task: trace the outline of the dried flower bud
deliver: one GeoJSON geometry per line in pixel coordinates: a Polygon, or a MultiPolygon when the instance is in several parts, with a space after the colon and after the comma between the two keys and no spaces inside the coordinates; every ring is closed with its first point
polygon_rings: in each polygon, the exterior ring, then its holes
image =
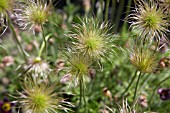
{"type": "Polygon", "coordinates": [[[60,82],[60,83],[64,84],[69,81],[71,80],[71,75],[69,74],[64,75],[61,79],[60,82]]]}
{"type": "Polygon", "coordinates": [[[6,56],[2,59],[2,63],[5,65],[3,66],[9,66],[14,64],[14,58],[11,56],[6,56]]]}
{"type": "Polygon", "coordinates": [[[63,60],[59,59],[56,64],[56,69],[59,71],[63,69],[64,68],[65,62],[63,60]]]}
{"type": "Polygon", "coordinates": [[[27,44],[26,47],[26,51],[27,51],[31,52],[33,49],[33,45],[31,44],[27,44]]]}
{"type": "Polygon", "coordinates": [[[103,109],[99,111],[101,111],[101,113],[109,113],[109,111],[105,109],[103,109]]]}
{"type": "Polygon", "coordinates": [[[159,62],[159,65],[161,68],[170,67],[170,58],[167,58],[166,57],[162,58],[159,62]]]}
{"type": "Polygon", "coordinates": [[[138,101],[141,106],[145,108],[149,107],[148,106],[147,98],[146,95],[140,95],[140,96],[138,101]]]}
{"type": "Polygon", "coordinates": [[[96,70],[92,68],[90,68],[89,71],[89,75],[91,79],[94,79],[96,74],[96,70]]]}
{"type": "Polygon", "coordinates": [[[10,79],[6,77],[2,77],[1,80],[2,84],[6,86],[9,85],[10,81],[10,79]]]}
{"type": "Polygon", "coordinates": [[[112,101],[112,94],[109,89],[108,91],[108,88],[105,88],[104,87],[103,92],[106,97],[109,97],[110,101],[112,101]]]}

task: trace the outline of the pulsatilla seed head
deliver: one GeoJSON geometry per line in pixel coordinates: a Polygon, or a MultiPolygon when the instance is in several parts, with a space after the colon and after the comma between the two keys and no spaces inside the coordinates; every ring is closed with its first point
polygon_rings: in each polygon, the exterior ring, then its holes
{"type": "Polygon", "coordinates": [[[81,79],[84,83],[85,82],[87,77],[88,77],[89,70],[92,63],[90,58],[87,56],[80,53],[74,52],[76,53],[67,53],[67,64],[66,64],[68,68],[67,69],[67,73],[71,74],[71,82],[72,80],[75,84],[76,85],[78,84],[81,79]]]}
{"type": "Polygon", "coordinates": [[[71,37],[76,39],[75,43],[75,48],[82,53],[88,55],[91,59],[95,60],[99,60],[107,56],[109,55],[107,54],[113,54],[113,40],[111,36],[111,34],[109,34],[109,30],[110,30],[109,26],[107,22],[103,22],[103,23],[98,21],[93,18],[91,18],[85,17],[85,18],[81,20],[81,23],[74,26],[75,31],[72,35],[71,37]]]}
{"type": "Polygon", "coordinates": [[[23,88],[24,92],[18,92],[20,96],[21,97],[16,97],[17,100],[20,104],[20,106],[23,110],[23,112],[28,113],[57,113],[57,110],[62,109],[66,111],[69,110],[69,109],[63,106],[62,107],[62,103],[68,105],[68,106],[72,106],[72,104],[63,100],[62,98],[58,97],[57,93],[55,91],[56,86],[53,84],[50,85],[45,83],[41,83],[39,84],[34,82],[30,79],[26,80],[28,81],[24,81],[23,86],[23,88]]]}
{"type": "Polygon", "coordinates": [[[151,41],[155,38],[158,42],[160,40],[162,36],[166,36],[166,34],[168,31],[168,29],[169,23],[167,19],[167,15],[164,13],[164,9],[158,6],[158,4],[154,2],[150,2],[148,3],[142,0],[143,1],[138,2],[138,3],[135,9],[132,14],[130,14],[128,19],[131,24],[132,29],[138,31],[140,36],[145,39],[147,38],[150,42],[151,41]]]}
{"type": "Polygon", "coordinates": [[[48,19],[48,18],[51,13],[52,5],[51,1],[47,2],[46,0],[28,0],[28,1],[24,3],[20,3],[20,7],[15,9],[14,10],[16,18],[17,18],[15,22],[22,28],[25,29],[26,27],[30,27],[30,29],[32,29],[36,26],[40,26],[44,24],[48,19]]]}
{"type": "Polygon", "coordinates": [[[139,71],[143,73],[151,73],[156,69],[158,61],[157,63],[157,57],[156,53],[154,53],[148,48],[134,47],[130,55],[130,60],[133,66],[139,71]]]}

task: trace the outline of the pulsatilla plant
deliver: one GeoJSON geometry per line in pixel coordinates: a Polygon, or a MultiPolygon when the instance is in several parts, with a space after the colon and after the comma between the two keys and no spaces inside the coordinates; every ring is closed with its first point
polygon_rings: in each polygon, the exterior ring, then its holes
{"type": "Polygon", "coordinates": [[[111,48],[115,46],[113,44],[113,40],[112,38],[110,33],[109,35],[109,31],[110,29],[108,23],[102,22],[104,23],[102,23],[98,21],[93,18],[91,18],[85,17],[85,18],[81,20],[81,23],[74,26],[75,30],[75,32],[72,36],[72,37],[77,39],[77,41],[75,43],[75,48],[82,53],[87,55],[93,60],[97,61],[102,59],[103,58],[108,56],[108,54],[113,54],[113,49],[111,48]]]}
{"type": "Polygon", "coordinates": [[[23,93],[19,92],[18,92],[20,96],[18,97],[14,97],[16,98],[18,103],[20,103],[20,108],[22,108],[23,112],[28,113],[57,113],[57,110],[62,109],[60,110],[65,110],[65,111],[69,110],[68,108],[63,106],[63,105],[68,106],[74,106],[71,103],[67,102],[63,99],[59,97],[55,91],[56,86],[54,84],[50,84],[50,85],[45,83],[41,83],[39,84],[35,82],[30,79],[27,80],[29,81],[24,81],[23,86],[24,93],[23,91],[23,93]]]}
{"type": "Polygon", "coordinates": [[[16,23],[20,25],[19,26],[23,28],[24,30],[27,27],[29,27],[29,29],[33,29],[34,30],[33,28],[38,25],[39,26],[41,26],[47,21],[48,17],[51,13],[52,5],[50,0],[49,2],[45,0],[27,0],[27,2],[20,3],[20,7],[16,9],[14,9],[16,18],[17,18],[16,23]]]}
{"type": "Polygon", "coordinates": [[[138,31],[140,36],[145,39],[148,38],[148,40],[152,41],[155,37],[157,41],[159,41],[163,35],[165,37],[168,30],[169,23],[167,19],[167,15],[165,14],[163,9],[162,8],[158,6],[158,4],[153,1],[149,2],[150,3],[144,2],[143,0],[138,3],[133,13],[129,15],[129,20],[131,24],[132,29],[138,31]]]}

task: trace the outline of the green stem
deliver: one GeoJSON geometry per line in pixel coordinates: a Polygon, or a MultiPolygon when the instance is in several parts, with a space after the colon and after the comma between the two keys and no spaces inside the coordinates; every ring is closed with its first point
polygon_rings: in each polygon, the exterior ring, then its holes
{"type": "Polygon", "coordinates": [[[43,25],[41,25],[43,38],[44,48],[45,58],[47,54],[47,42],[45,38],[45,34],[44,30],[43,25]]]}
{"type": "Polygon", "coordinates": [[[92,0],[92,4],[91,13],[92,15],[94,13],[95,1],[96,0],[92,0]]]}
{"type": "Polygon", "coordinates": [[[111,18],[114,22],[115,17],[114,19],[115,14],[116,2],[116,0],[112,0],[112,9],[111,18]]]}
{"type": "MultiPolygon", "coordinates": [[[[85,96],[85,87],[81,87],[83,88],[83,99],[85,108],[85,112],[87,113],[87,109],[85,96]]],[[[82,82],[83,84],[83,80],[82,78],[82,82]]]]}
{"type": "Polygon", "coordinates": [[[9,26],[10,27],[13,34],[13,37],[17,44],[19,48],[19,50],[23,56],[24,59],[27,60],[26,58],[27,56],[23,48],[22,47],[21,43],[19,42],[21,41],[19,41],[17,36],[13,25],[9,16],[9,13],[7,12],[8,15],[7,15],[9,26]]]}
{"type": "Polygon", "coordinates": [[[79,108],[82,104],[82,97],[83,89],[82,80],[79,80],[80,88],[80,97],[79,108]]]}
{"type": "MultiPolygon", "coordinates": [[[[148,81],[150,77],[148,73],[141,83],[141,88],[142,90],[145,84],[146,82],[147,84],[147,80],[148,81]]],[[[143,74],[143,76],[144,76],[144,75],[143,74]]]]}
{"type": "Polygon", "coordinates": [[[42,53],[45,47],[45,42],[48,42],[46,41],[50,38],[51,34],[50,34],[45,37],[45,41],[44,40],[41,46],[39,51],[38,56],[39,57],[41,58],[42,53]]]}
{"type": "Polygon", "coordinates": [[[137,83],[136,84],[135,91],[133,99],[134,104],[135,102],[136,97],[137,93],[137,90],[139,83],[142,73],[140,72],[139,76],[138,77],[137,83]]]}
{"type": "Polygon", "coordinates": [[[170,76],[167,77],[160,82],[158,84],[155,88],[153,92],[149,101],[149,105],[150,105],[155,94],[155,92],[159,87],[159,86],[167,80],[170,79],[170,76]]]}
{"type": "MultiPolygon", "coordinates": [[[[128,0],[128,6],[127,4],[126,14],[125,18],[129,15],[130,9],[132,2],[132,0],[128,0]]],[[[126,20],[123,25],[123,31],[126,32],[127,24],[126,20]]]]}
{"type": "Polygon", "coordinates": [[[102,20],[103,22],[103,12],[104,6],[103,8],[104,3],[103,0],[100,0],[101,10],[101,12],[98,18],[102,20]]]}
{"type": "Polygon", "coordinates": [[[105,13],[105,21],[108,21],[108,13],[110,0],[106,0],[106,4],[105,13]]]}
{"type": "Polygon", "coordinates": [[[120,3],[118,11],[116,16],[115,23],[116,23],[114,27],[114,31],[117,32],[118,31],[119,23],[123,10],[124,6],[125,0],[120,0],[120,3]]]}
{"type": "Polygon", "coordinates": [[[132,79],[131,80],[131,81],[128,86],[122,94],[121,97],[122,98],[129,89],[132,84],[134,81],[137,75],[137,72],[139,71],[136,70],[134,75],[132,79]]]}

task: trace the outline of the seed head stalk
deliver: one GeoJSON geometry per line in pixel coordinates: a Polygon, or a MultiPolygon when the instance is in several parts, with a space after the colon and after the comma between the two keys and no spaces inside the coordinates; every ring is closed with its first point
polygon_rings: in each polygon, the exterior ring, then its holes
{"type": "MultiPolygon", "coordinates": [[[[44,46],[42,47],[45,47],[41,49],[44,49],[44,53],[46,58],[47,52],[47,43],[45,38],[45,34],[44,29],[42,24],[41,26],[43,38],[43,42],[42,45],[44,42],[44,46]]],[[[41,54],[43,53],[39,54],[40,56],[38,57],[41,57],[41,54]]]]}
{"type": "Polygon", "coordinates": [[[138,76],[138,78],[135,89],[134,98],[133,96],[133,101],[135,104],[136,94],[137,96],[137,91],[139,83],[141,76],[145,75],[140,72],[138,76]]]}
{"type": "Polygon", "coordinates": [[[9,25],[9,27],[10,27],[13,34],[13,37],[16,42],[18,46],[19,50],[23,56],[24,59],[26,60],[27,55],[23,48],[22,47],[21,43],[20,42],[17,37],[14,27],[9,16],[9,12],[7,11],[6,10],[7,14],[7,17],[9,25]]]}
{"type": "Polygon", "coordinates": [[[105,21],[108,21],[108,13],[110,0],[106,0],[106,4],[105,13],[105,21]]]}
{"type": "Polygon", "coordinates": [[[82,105],[82,100],[83,98],[85,109],[86,113],[87,111],[86,107],[87,109],[86,105],[85,94],[85,87],[83,85],[83,79],[81,79],[79,80],[80,90],[80,98],[79,107],[83,106],[82,105]]]}
{"type": "Polygon", "coordinates": [[[122,98],[129,89],[132,84],[137,76],[137,72],[139,71],[136,70],[134,75],[132,79],[131,80],[131,81],[128,86],[122,94],[121,97],[122,98]]]}
{"type": "MultiPolygon", "coordinates": [[[[124,17],[127,17],[129,15],[132,2],[132,0],[128,0],[128,3],[126,11],[126,16],[124,17]]],[[[123,24],[122,31],[126,33],[127,27],[127,22],[124,22],[123,24]]]]}

